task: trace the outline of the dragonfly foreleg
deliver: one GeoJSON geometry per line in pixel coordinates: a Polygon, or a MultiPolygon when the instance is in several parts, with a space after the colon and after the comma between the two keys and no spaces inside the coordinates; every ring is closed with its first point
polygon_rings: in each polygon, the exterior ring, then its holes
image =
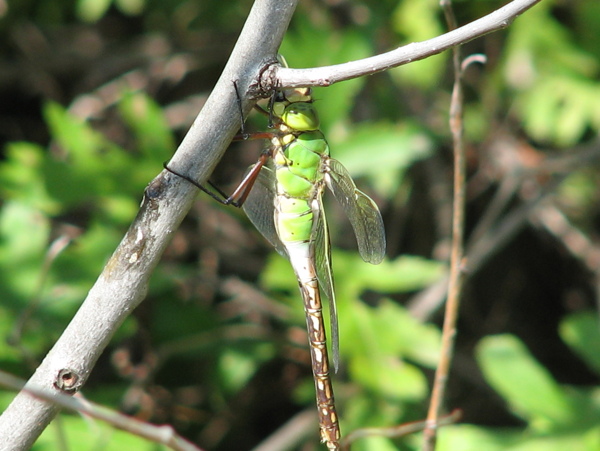
{"type": "Polygon", "coordinates": [[[227,196],[224,192],[211,182],[207,181],[210,185],[218,194],[216,194],[195,180],[188,176],[180,173],[169,168],[166,162],[162,165],[167,171],[184,179],[198,188],[223,205],[232,205],[238,208],[242,206],[249,194],[262,168],[270,156],[270,152],[264,151],[260,156],[256,164],[253,165],[242,181],[231,195],[227,196]]]}
{"type": "Polygon", "coordinates": [[[243,111],[241,95],[240,96],[239,90],[237,85],[237,81],[233,81],[234,88],[236,95],[236,104],[237,102],[238,109],[240,116],[240,121],[241,125],[240,129],[242,138],[244,140],[248,139],[248,135],[249,136],[246,132],[245,127],[245,119],[243,111]]]}
{"type": "Polygon", "coordinates": [[[167,162],[163,164],[164,169],[173,174],[187,181],[195,186],[199,189],[207,194],[215,200],[220,203],[226,205],[232,205],[236,206],[230,195],[229,197],[220,189],[210,181],[208,181],[209,185],[219,194],[216,194],[195,180],[188,176],[175,171],[168,167],[167,162]]]}

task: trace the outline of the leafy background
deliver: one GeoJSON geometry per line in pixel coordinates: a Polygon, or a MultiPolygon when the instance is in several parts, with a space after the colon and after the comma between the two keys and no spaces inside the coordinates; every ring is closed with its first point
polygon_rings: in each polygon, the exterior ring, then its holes
{"type": "MultiPolygon", "coordinates": [[[[468,273],[446,406],[463,411],[461,423],[441,430],[439,450],[595,450],[600,448],[600,338],[597,315],[599,246],[598,130],[600,126],[599,39],[600,5],[596,0],[544,1],[502,31],[464,45],[462,54],[486,53],[487,65],[470,67],[466,73],[465,127],[469,163],[468,236],[468,273]]],[[[251,1],[132,0],[14,1],[0,1],[0,138],[3,150],[0,168],[0,368],[27,379],[68,323],[135,215],[145,187],[171,155],[215,83],[251,6],[251,1]]],[[[168,423],[207,450],[251,449],[296,415],[315,406],[302,310],[293,274],[237,209],[222,207],[202,194],[155,272],[147,299],[129,318],[102,357],[83,392],[87,398],[155,423],[168,423]]],[[[334,381],[344,431],[367,426],[388,426],[424,418],[439,346],[442,298],[432,287],[441,285],[447,269],[451,180],[451,152],[447,121],[452,76],[447,53],[384,73],[342,83],[314,92],[333,153],[381,207],[387,227],[388,259],[374,268],[358,258],[349,224],[334,204],[328,204],[334,244],[334,269],[339,302],[342,366],[334,381]]],[[[382,0],[301,1],[281,50],[292,67],[309,67],[353,60],[438,35],[446,29],[436,1],[382,0]]],[[[154,449],[159,447],[73,413],[64,413],[41,436],[33,449],[154,449]]],[[[229,193],[260,151],[260,143],[233,144],[212,179],[229,193]]],[[[358,441],[355,450],[418,450],[421,438],[417,434],[395,440],[378,437],[358,441]]],[[[460,25],[501,7],[503,1],[455,1],[460,25]]],[[[319,449],[316,425],[296,449],[319,449]]],[[[265,128],[262,117],[249,117],[249,129],[265,128]]],[[[15,393],[0,390],[0,404],[7,405],[15,393]]]]}

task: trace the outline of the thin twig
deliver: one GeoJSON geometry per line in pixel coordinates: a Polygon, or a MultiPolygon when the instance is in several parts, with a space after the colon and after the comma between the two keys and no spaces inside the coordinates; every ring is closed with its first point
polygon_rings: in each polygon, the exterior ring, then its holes
{"type": "MultiPolygon", "coordinates": [[[[354,430],[342,439],[342,451],[348,451],[352,443],[362,438],[369,437],[369,436],[394,438],[414,433],[424,429],[429,421],[425,421],[417,421],[387,428],[363,428],[354,430]]],[[[455,423],[460,419],[462,413],[459,409],[455,409],[452,413],[441,418],[439,418],[437,426],[443,426],[455,423]]]]}
{"type": "MultiPolygon", "coordinates": [[[[424,434],[424,441],[423,450],[431,451],[435,449],[440,416],[442,412],[444,397],[455,343],[456,329],[463,279],[463,244],[466,189],[466,169],[463,138],[463,124],[462,120],[463,110],[462,71],[460,56],[460,47],[454,47],[453,52],[453,67],[455,77],[451,100],[449,124],[453,139],[454,167],[454,192],[452,230],[451,263],[448,287],[448,296],[445,313],[442,337],[442,347],[440,353],[440,360],[435,375],[432,394],[424,434]]],[[[449,29],[456,29],[456,22],[450,0],[441,0],[440,4],[443,9],[449,29]]]]}
{"type": "MultiPolygon", "coordinates": [[[[505,178],[515,180],[504,182],[508,186],[519,185],[526,179],[533,180],[538,175],[543,175],[546,180],[551,173],[555,173],[535,195],[526,199],[520,199],[524,202],[506,214],[495,223],[486,227],[482,235],[478,235],[476,240],[470,236],[466,251],[466,258],[468,262],[468,270],[471,277],[485,266],[488,261],[508,243],[510,239],[526,226],[535,209],[541,204],[553,196],[557,189],[571,173],[591,164],[596,164],[600,157],[600,144],[597,140],[589,144],[574,148],[567,157],[563,156],[549,157],[539,166],[528,171],[520,167],[507,172],[505,178]]],[[[416,295],[408,304],[408,309],[414,317],[422,321],[427,321],[434,312],[438,310],[446,295],[447,277],[416,295]]],[[[486,211],[482,217],[486,218],[497,213],[486,211]]],[[[497,209],[495,199],[488,208],[497,209]]],[[[506,152],[506,145],[502,148],[506,152]]]]}
{"type": "Polygon", "coordinates": [[[282,426],[251,451],[283,451],[297,449],[298,446],[302,439],[314,433],[314,429],[318,426],[317,416],[314,413],[314,409],[310,408],[300,412],[289,420],[282,426]]]}
{"type": "MultiPolygon", "coordinates": [[[[383,71],[426,58],[490,33],[506,28],[521,14],[542,0],[514,0],[503,7],[475,21],[437,37],[421,42],[408,44],[392,51],[375,56],[342,64],[306,69],[296,69],[279,67],[273,68],[278,84],[285,87],[312,86],[327,86],[342,81],[383,71]]],[[[272,82],[273,74],[265,73],[265,79],[260,82],[265,85],[272,82]]]]}
{"type": "MultiPolygon", "coordinates": [[[[201,451],[203,450],[176,434],[172,426],[159,426],[144,422],[80,398],[69,396],[29,386],[24,389],[30,394],[36,397],[60,406],[106,422],[117,428],[158,443],[164,444],[177,451],[201,451]]],[[[25,382],[7,373],[0,371],[0,385],[16,390],[22,390],[25,386],[25,382]]]]}
{"type": "Polygon", "coordinates": [[[34,287],[31,298],[27,306],[19,316],[12,329],[7,339],[8,344],[19,349],[24,359],[28,364],[30,369],[34,369],[39,363],[31,354],[29,350],[22,344],[22,334],[31,317],[41,302],[43,290],[51,268],[54,261],[67,247],[79,232],[73,227],[69,227],[66,232],[53,241],[47,250],[40,273],[34,287]]]}
{"type": "Polygon", "coordinates": [[[554,204],[553,200],[549,200],[539,206],[529,217],[530,222],[537,227],[542,227],[550,233],[567,248],[570,253],[582,263],[593,276],[593,281],[596,294],[595,298],[597,303],[600,302],[600,245],[572,224],[563,212],[554,204]]]}

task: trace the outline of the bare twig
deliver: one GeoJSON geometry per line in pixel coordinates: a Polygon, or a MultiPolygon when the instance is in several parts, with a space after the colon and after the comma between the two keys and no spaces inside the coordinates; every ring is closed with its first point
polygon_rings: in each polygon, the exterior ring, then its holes
{"type": "MultiPolygon", "coordinates": [[[[444,397],[455,343],[456,329],[463,279],[463,251],[464,217],[466,193],[466,168],[463,138],[463,124],[462,120],[463,112],[462,69],[460,57],[460,47],[454,47],[453,52],[453,66],[455,77],[451,100],[449,121],[453,140],[454,164],[454,187],[451,256],[451,264],[448,285],[448,296],[445,313],[439,362],[435,375],[432,394],[424,434],[424,450],[431,451],[435,449],[440,416],[442,412],[444,397]]],[[[456,28],[455,18],[450,0],[441,0],[440,4],[443,9],[449,29],[452,30],[456,28]]]]}
{"type": "Polygon", "coordinates": [[[561,210],[550,200],[541,204],[529,217],[530,222],[537,227],[543,227],[565,246],[574,257],[578,258],[593,276],[597,303],[600,302],[600,245],[574,226],[561,210]]]}
{"type": "MultiPolygon", "coordinates": [[[[189,209],[197,193],[195,187],[179,178],[162,172],[146,189],[144,200],[138,215],[74,318],[29,381],[27,386],[54,392],[74,393],[85,383],[96,361],[118,327],[126,317],[144,298],[152,272],[177,227],[189,209]]],[[[206,179],[240,125],[232,83],[236,79],[239,86],[246,88],[269,59],[275,55],[296,5],[297,0],[256,0],[237,44],[223,73],[214,90],[170,163],[173,169],[196,176],[200,181],[206,179]]],[[[58,405],[33,397],[23,389],[0,417],[0,450],[16,451],[29,449],[58,411],[58,405]]],[[[243,107],[247,112],[252,106],[251,102],[245,101],[243,107]]]]}
{"type": "MultiPolygon", "coordinates": [[[[25,391],[34,396],[60,406],[106,422],[117,428],[131,433],[155,442],[163,444],[177,451],[203,451],[177,434],[171,426],[156,426],[119,413],[88,401],[81,398],[68,396],[54,391],[45,390],[29,386],[25,391]]],[[[0,385],[19,391],[25,387],[25,382],[7,373],[0,371],[0,385]]]]}
{"type": "MultiPolygon", "coordinates": [[[[304,86],[328,86],[334,83],[366,75],[370,75],[432,56],[454,47],[490,33],[508,27],[514,19],[541,0],[514,0],[503,7],[473,22],[442,35],[423,42],[412,43],[386,53],[352,62],[330,66],[309,69],[275,68],[277,80],[281,86],[289,87],[304,86]]],[[[270,80],[266,77],[260,84],[269,84],[270,80]]],[[[265,76],[274,76],[265,72],[265,76]]]]}
{"type": "Polygon", "coordinates": [[[67,247],[79,232],[73,227],[69,227],[67,230],[51,243],[46,253],[39,277],[35,285],[32,296],[27,306],[23,311],[15,323],[11,332],[7,339],[9,344],[18,348],[29,365],[30,369],[34,369],[38,363],[26,348],[21,342],[23,330],[34,312],[38,308],[42,298],[42,293],[50,270],[54,261],[67,247]]]}
{"type": "MultiPolygon", "coordinates": [[[[342,451],[348,451],[352,443],[362,438],[371,436],[395,438],[414,433],[425,429],[429,421],[417,421],[388,428],[362,428],[353,431],[342,440],[342,451]]],[[[437,427],[454,423],[459,420],[462,414],[460,410],[456,409],[448,415],[438,419],[437,427]]]]}
{"type": "Polygon", "coordinates": [[[302,438],[312,434],[315,428],[318,427],[318,422],[312,408],[303,411],[294,416],[268,438],[253,449],[252,451],[283,451],[296,449],[302,438]]]}
{"type": "MultiPolygon", "coordinates": [[[[597,140],[589,144],[572,149],[568,156],[562,155],[548,158],[540,165],[533,169],[527,170],[521,167],[513,168],[507,171],[499,193],[495,197],[482,217],[487,224],[485,228],[477,226],[475,232],[469,239],[466,252],[469,275],[473,276],[476,272],[483,268],[490,259],[505,246],[508,241],[526,226],[537,208],[553,196],[556,190],[572,171],[578,170],[591,164],[596,164],[600,157],[600,144],[597,140]],[[525,199],[521,199],[523,203],[499,219],[498,210],[504,202],[512,189],[521,185],[524,180],[533,180],[541,174],[546,180],[553,172],[554,174],[536,194],[525,199]]],[[[445,297],[448,281],[446,277],[414,297],[409,303],[408,308],[415,318],[425,321],[431,317],[432,313],[438,310],[445,297]]],[[[517,145],[504,143],[501,147],[502,151],[506,153],[508,145],[517,145]]]]}

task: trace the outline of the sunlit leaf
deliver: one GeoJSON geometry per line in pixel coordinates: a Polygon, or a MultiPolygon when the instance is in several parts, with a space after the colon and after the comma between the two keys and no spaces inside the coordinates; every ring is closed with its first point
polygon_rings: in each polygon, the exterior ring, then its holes
{"type": "Polygon", "coordinates": [[[597,312],[580,312],[569,316],[563,320],[560,326],[560,332],[561,336],[566,343],[585,360],[586,363],[600,374],[600,325],[597,312]]]}
{"type": "Polygon", "coordinates": [[[77,14],[79,18],[85,22],[89,22],[92,23],[97,21],[105,15],[109,8],[112,3],[112,0],[77,0],[77,14]]]}
{"type": "Polygon", "coordinates": [[[508,335],[489,336],[481,340],[477,352],[477,359],[487,380],[508,402],[517,414],[533,422],[540,422],[540,425],[567,423],[575,414],[573,402],[553,379],[548,371],[533,358],[523,344],[513,336],[508,335]]]}

